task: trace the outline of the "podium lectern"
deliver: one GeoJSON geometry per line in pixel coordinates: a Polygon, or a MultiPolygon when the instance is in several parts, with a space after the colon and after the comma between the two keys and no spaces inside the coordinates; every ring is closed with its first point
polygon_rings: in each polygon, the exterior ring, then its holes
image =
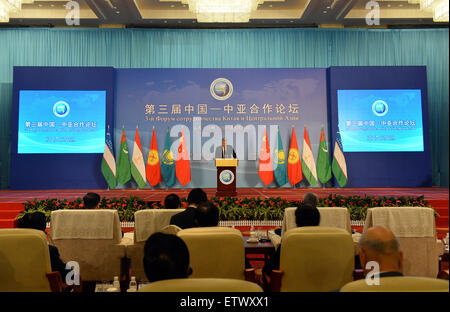
{"type": "Polygon", "coordinates": [[[217,187],[216,196],[237,196],[236,187],[236,169],[238,165],[238,160],[232,158],[228,159],[223,158],[219,159],[216,159],[217,177],[217,187]]]}

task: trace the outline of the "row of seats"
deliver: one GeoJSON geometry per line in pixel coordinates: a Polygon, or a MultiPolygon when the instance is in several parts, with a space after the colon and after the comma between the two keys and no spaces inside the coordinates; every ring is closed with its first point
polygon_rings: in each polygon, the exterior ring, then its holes
{"type": "MultiPolygon", "coordinates": [[[[49,242],[57,247],[64,262],[78,261],[83,280],[92,281],[110,280],[114,276],[120,276],[123,261],[126,257],[131,260],[132,275],[142,282],[146,280],[142,264],[143,256],[143,247],[147,238],[155,232],[170,229],[168,226],[171,216],[182,210],[157,209],[137,211],[135,215],[135,230],[133,236],[122,236],[118,214],[116,210],[60,210],[52,212],[49,242]]],[[[280,291],[327,291],[339,288],[352,281],[355,247],[350,231],[350,220],[347,208],[319,208],[321,215],[321,223],[319,227],[292,228],[292,211],[296,208],[287,208],[283,223],[283,245],[280,264],[282,275],[280,291]]],[[[244,262],[245,253],[242,235],[239,231],[228,228],[216,227],[212,228],[198,228],[175,231],[186,243],[189,249],[193,271],[191,278],[220,278],[245,279],[244,262]]],[[[405,264],[409,262],[411,271],[421,264],[428,269],[421,276],[437,277],[437,249],[433,210],[428,208],[396,207],[369,209],[365,227],[380,225],[392,229],[399,238],[405,255],[405,264]],[[413,244],[420,247],[406,250],[413,244]],[[418,253],[426,255],[418,258],[418,253]],[[430,275],[434,269],[436,274],[430,275]]],[[[12,242],[12,237],[18,233],[19,239],[25,239],[25,232],[34,230],[2,230],[1,235],[0,263],[3,271],[11,273],[0,274],[0,285],[12,285],[16,283],[20,289],[20,271],[13,268],[19,265],[26,268],[39,259],[44,259],[43,267],[47,273],[45,252],[23,257],[29,243],[12,242]],[[14,248],[23,244],[24,248],[14,248]]],[[[31,238],[36,246],[42,243],[43,235],[32,233],[31,238]]],[[[40,287],[34,286],[30,289],[36,289],[40,287]]]]}

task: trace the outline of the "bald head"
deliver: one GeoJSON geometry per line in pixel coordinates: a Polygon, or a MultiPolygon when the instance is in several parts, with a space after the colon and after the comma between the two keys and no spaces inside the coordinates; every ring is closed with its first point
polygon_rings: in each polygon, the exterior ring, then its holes
{"type": "Polygon", "coordinates": [[[389,229],[379,226],[370,228],[361,236],[359,244],[360,246],[360,258],[362,267],[365,268],[366,263],[370,261],[375,261],[379,263],[381,272],[390,271],[401,271],[403,257],[398,240],[393,233],[389,229]]]}

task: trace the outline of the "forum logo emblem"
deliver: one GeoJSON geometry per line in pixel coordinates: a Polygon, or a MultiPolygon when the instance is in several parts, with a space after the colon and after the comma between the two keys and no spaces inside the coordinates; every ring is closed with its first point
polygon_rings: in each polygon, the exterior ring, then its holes
{"type": "Polygon", "coordinates": [[[386,102],[382,100],[376,100],[372,105],[372,110],[375,115],[380,117],[386,115],[388,111],[388,106],[386,102]]]}
{"type": "Polygon", "coordinates": [[[228,185],[234,182],[235,177],[232,171],[228,170],[224,170],[220,173],[219,177],[220,181],[225,185],[228,185]]]}
{"type": "Polygon", "coordinates": [[[55,103],[53,107],[53,111],[54,115],[61,118],[65,117],[69,114],[70,110],[70,107],[68,103],[64,101],[59,101],[55,103]]]}
{"type": "Polygon", "coordinates": [[[211,83],[210,88],[210,92],[213,97],[218,100],[225,100],[231,97],[231,96],[233,92],[233,86],[231,82],[228,79],[224,78],[218,78],[211,83]]]}

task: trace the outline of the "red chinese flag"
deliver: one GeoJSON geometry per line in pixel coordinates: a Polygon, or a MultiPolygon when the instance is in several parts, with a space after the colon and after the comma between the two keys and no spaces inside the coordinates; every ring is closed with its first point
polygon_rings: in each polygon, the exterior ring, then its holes
{"type": "Polygon", "coordinates": [[[293,187],[294,186],[299,182],[302,180],[302,171],[300,159],[298,146],[295,132],[295,128],[293,128],[291,139],[289,152],[288,157],[288,162],[287,166],[288,178],[293,187]]]}
{"type": "Polygon", "coordinates": [[[266,186],[271,183],[274,179],[273,169],[273,165],[271,157],[270,148],[266,130],[266,128],[265,128],[263,140],[261,146],[261,150],[260,155],[258,172],[259,176],[263,182],[266,186]]]}
{"type": "Polygon", "coordinates": [[[147,179],[152,187],[158,184],[161,180],[161,174],[159,157],[156,137],[155,134],[155,130],[153,127],[153,131],[150,149],[146,166],[146,175],[147,179]]]}
{"type": "Polygon", "coordinates": [[[190,182],[191,178],[190,169],[189,156],[187,151],[185,139],[184,135],[184,131],[182,129],[182,133],[181,135],[175,167],[176,171],[176,176],[180,182],[183,186],[190,182]]]}

